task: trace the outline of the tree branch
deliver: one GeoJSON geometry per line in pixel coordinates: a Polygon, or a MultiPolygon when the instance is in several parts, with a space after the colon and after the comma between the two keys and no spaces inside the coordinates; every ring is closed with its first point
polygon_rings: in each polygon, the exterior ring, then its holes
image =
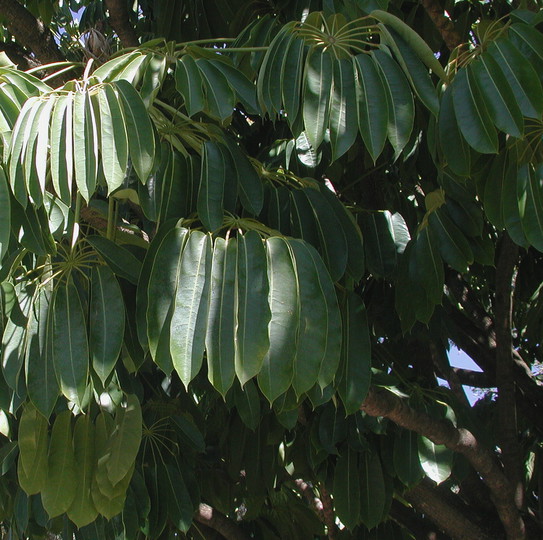
{"type": "Polygon", "coordinates": [[[427,515],[437,526],[454,540],[492,540],[494,536],[486,532],[480,527],[466,516],[465,509],[460,510],[453,505],[449,504],[441,494],[431,485],[430,481],[423,481],[403,494],[404,498],[416,509],[423,514],[427,515]]]}
{"type": "Polygon", "coordinates": [[[41,64],[19,45],[14,42],[0,42],[0,51],[5,53],[13,63],[17,65],[19,69],[25,71],[40,66],[41,64]]]}
{"type": "Polygon", "coordinates": [[[0,0],[0,12],[5,21],[6,26],[10,33],[26,48],[32,51],[41,63],[50,63],[64,61],[65,59],[58,48],[53,35],[50,30],[21,4],[16,0],[0,0]]]}
{"type": "Polygon", "coordinates": [[[321,499],[323,504],[323,512],[325,525],[327,526],[328,532],[328,537],[330,540],[334,540],[338,538],[339,531],[337,526],[335,522],[335,516],[333,504],[332,500],[329,493],[321,482],[319,489],[321,495],[321,499]]]}
{"type": "Polygon", "coordinates": [[[455,29],[454,24],[450,18],[446,16],[443,9],[437,0],[421,0],[421,4],[432,21],[440,33],[448,49],[451,51],[463,43],[460,35],[455,29]]]}
{"type": "Polygon", "coordinates": [[[111,26],[117,34],[124,48],[139,46],[139,41],[134,28],[130,22],[128,9],[124,0],[105,0],[105,4],[109,12],[109,19],[111,26]]]}
{"type": "Polygon", "coordinates": [[[249,536],[238,526],[231,520],[210,506],[201,502],[195,516],[195,520],[213,529],[218,532],[227,540],[249,540],[249,536]]]}
{"type": "Polygon", "coordinates": [[[512,338],[512,293],[514,285],[514,273],[518,256],[518,247],[505,231],[501,244],[496,265],[496,282],[494,307],[496,334],[496,376],[498,392],[497,402],[499,430],[499,441],[502,452],[502,461],[504,465],[504,471],[514,488],[517,508],[522,508],[524,495],[524,483],[522,465],[522,452],[518,438],[518,434],[512,352],[513,347],[512,338]]]}
{"type": "Polygon", "coordinates": [[[360,408],[371,416],[387,417],[398,425],[421,434],[437,444],[443,444],[452,450],[464,455],[486,483],[490,490],[492,499],[497,510],[509,540],[522,540],[525,536],[525,526],[516,506],[512,486],[503,473],[493,454],[479,443],[471,432],[463,428],[456,428],[448,421],[435,419],[422,412],[418,412],[411,408],[405,400],[385,390],[372,387],[360,408]]]}

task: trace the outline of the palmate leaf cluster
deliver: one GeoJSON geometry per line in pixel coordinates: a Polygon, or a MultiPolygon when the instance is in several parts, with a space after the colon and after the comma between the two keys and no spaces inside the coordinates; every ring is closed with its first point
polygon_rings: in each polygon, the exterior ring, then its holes
{"type": "MultiPolygon", "coordinates": [[[[230,33],[218,16],[192,2],[143,2],[131,21],[144,37],[139,48],[117,51],[106,63],[88,62],[69,80],[27,73],[0,57],[0,283],[1,328],[0,427],[0,519],[15,537],[42,537],[48,530],[65,538],[166,538],[168,534],[203,535],[194,519],[201,501],[233,519],[253,538],[319,538],[329,528],[296,492],[296,481],[303,477],[324,500],[329,492],[344,538],[416,537],[417,532],[388,519],[399,496],[425,479],[453,488],[467,476],[468,465],[442,445],[359,411],[372,384],[409,397],[413,409],[473,429],[474,417],[419,359],[430,355],[438,365],[461,330],[450,311],[466,315],[453,280],[471,285],[483,307],[490,309],[492,293],[485,284],[492,273],[498,239],[507,233],[536,271],[518,270],[524,293],[519,300],[518,345],[531,352],[538,348],[541,325],[538,276],[543,248],[542,39],[539,14],[517,9],[491,21],[475,15],[470,41],[448,55],[403,20],[402,10],[371,2],[314,2],[307,13],[294,2],[244,21],[237,2],[220,1],[230,33]]],[[[105,15],[100,2],[80,2],[83,28],[105,15]]],[[[53,29],[56,17],[69,17],[63,6],[48,16],[53,29]]]]}

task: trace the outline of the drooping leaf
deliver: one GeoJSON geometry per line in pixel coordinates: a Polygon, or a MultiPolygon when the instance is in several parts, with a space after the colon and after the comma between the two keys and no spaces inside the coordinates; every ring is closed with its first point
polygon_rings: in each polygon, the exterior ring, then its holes
{"type": "Polygon", "coordinates": [[[211,237],[199,231],[194,231],[189,235],[182,253],[178,272],[170,325],[169,346],[174,367],[185,386],[197,375],[202,363],[205,345],[205,339],[208,315],[210,279],[212,258],[211,237]]]}
{"type": "Polygon", "coordinates": [[[211,232],[219,229],[223,221],[223,203],[226,178],[226,165],[224,156],[218,144],[212,141],[207,141],[203,147],[202,167],[197,207],[199,217],[206,229],[211,232]]]}
{"type": "Polygon", "coordinates": [[[123,340],[125,324],[125,310],[121,290],[117,280],[107,265],[93,268],[91,275],[91,292],[89,306],[89,338],[90,356],[93,370],[104,385],[114,367],[120,352],[123,340]]]}
{"type": "Polygon", "coordinates": [[[0,166],[0,209],[1,207],[0,216],[0,262],[7,252],[10,238],[11,224],[11,209],[9,189],[7,179],[3,168],[0,166]]]}
{"type": "Polygon", "coordinates": [[[191,499],[184,480],[177,463],[168,463],[162,465],[159,469],[161,484],[165,489],[167,500],[167,505],[168,516],[176,528],[183,532],[187,532],[192,523],[193,515],[194,511],[191,499]]]}
{"type": "Polygon", "coordinates": [[[518,170],[517,189],[519,204],[519,211],[523,229],[527,239],[536,249],[543,252],[543,167],[540,165],[534,168],[530,165],[524,165],[518,170]]]}
{"type": "Polygon", "coordinates": [[[235,340],[235,366],[236,374],[242,386],[251,378],[259,373],[266,353],[269,347],[268,326],[271,315],[268,301],[269,285],[267,271],[266,253],[260,236],[254,231],[250,231],[238,237],[237,278],[237,326],[235,340]]]}
{"type": "Polygon", "coordinates": [[[369,452],[364,452],[360,457],[361,506],[360,511],[360,521],[369,529],[371,529],[381,522],[386,503],[385,482],[384,480],[382,466],[377,452],[373,451],[369,452]]]}
{"type": "Polygon", "coordinates": [[[204,110],[204,96],[202,84],[202,76],[192,56],[187,54],[182,56],[176,63],[175,78],[177,91],[183,96],[186,108],[189,116],[192,116],[204,110]]]}
{"type": "Polygon", "coordinates": [[[452,467],[453,452],[443,445],[438,445],[425,437],[419,435],[418,440],[419,459],[422,468],[427,476],[438,484],[443,482],[450,476],[452,467]]]}
{"type": "Polygon", "coordinates": [[[51,140],[50,163],[52,181],[54,189],[58,197],[66,204],[70,204],[71,200],[72,184],[74,171],[73,170],[73,93],[69,92],[65,95],[57,98],[51,121],[51,140]]]}
{"type": "Polygon", "coordinates": [[[64,411],[58,414],[52,429],[48,457],[47,481],[41,494],[43,504],[45,509],[51,518],[61,515],[69,509],[74,499],[78,488],[76,466],[72,437],[72,430],[71,423],[72,415],[70,411],[64,411]]]}
{"type": "Polygon", "coordinates": [[[226,241],[220,237],[215,240],[213,251],[210,292],[210,300],[206,339],[206,344],[208,371],[209,380],[224,397],[235,379],[234,349],[235,321],[235,297],[237,254],[237,242],[235,238],[226,241]]]}
{"type": "Polygon", "coordinates": [[[393,457],[394,469],[399,479],[407,486],[413,486],[422,476],[423,472],[420,465],[418,451],[418,435],[414,432],[407,430],[400,429],[395,432],[394,441],[393,457]]]}
{"type": "Polygon", "coordinates": [[[253,431],[258,427],[261,418],[260,407],[260,397],[254,380],[248,380],[242,388],[237,384],[234,390],[234,396],[236,407],[241,419],[246,426],[253,431]]]}
{"type": "Polygon", "coordinates": [[[339,519],[351,530],[358,524],[360,519],[361,499],[361,492],[360,473],[358,465],[358,457],[356,452],[347,446],[338,459],[335,467],[333,491],[334,497],[334,507],[339,519]]]}
{"type": "Polygon", "coordinates": [[[196,60],[196,64],[201,74],[205,92],[206,104],[207,106],[204,112],[215,118],[218,118],[221,122],[225,122],[232,114],[236,101],[234,92],[230,86],[226,77],[220,70],[215,67],[215,62],[204,58],[200,58],[196,60]]]}
{"type": "Polygon", "coordinates": [[[258,376],[258,383],[262,392],[271,403],[288,389],[292,380],[297,347],[297,337],[299,322],[299,294],[294,265],[288,243],[283,237],[270,237],[266,242],[268,280],[269,284],[269,303],[271,314],[268,330],[270,346],[264,358],[262,368],[258,376]]]}

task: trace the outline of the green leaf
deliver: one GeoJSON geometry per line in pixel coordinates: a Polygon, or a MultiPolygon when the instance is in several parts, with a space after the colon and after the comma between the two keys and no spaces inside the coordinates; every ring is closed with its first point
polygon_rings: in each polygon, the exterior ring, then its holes
{"type": "Polygon", "coordinates": [[[48,464],[47,481],[41,494],[43,504],[45,509],[51,518],[61,515],[69,509],[75,497],[78,487],[76,465],[72,437],[72,429],[71,425],[72,413],[67,410],[58,414],[52,429],[48,457],[48,464]]]}
{"type": "Polygon", "coordinates": [[[236,407],[242,421],[247,427],[253,431],[258,427],[261,418],[260,407],[260,397],[254,380],[248,380],[242,389],[238,384],[234,389],[234,396],[236,407]]]}
{"type": "Polygon", "coordinates": [[[266,240],[267,266],[269,289],[269,302],[271,317],[268,328],[269,342],[269,348],[263,360],[262,368],[258,376],[258,383],[262,392],[271,404],[287,390],[292,380],[297,347],[297,338],[299,323],[298,315],[300,313],[297,282],[294,264],[287,240],[281,237],[271,237],[266,240]]]}
{"type": "Polygon", "coordinates": [[[218,144],[212,141],[206,141],[203,146],[203,151],[201,175],[197,206],[198,214],[201,221],[208,231],[212,232],[220,228],[223,222],[223,201],[226,178],[226,165],[224,156],[218,144]]]}
{"type": "Polygon", "coordinates": [[[56,291],[53,301],[53,358],[55,370],[60,386],[62,394],[69,400],[79,405],[81,404],[86,388],[89,371],[89,352],[85,318],[79,295],[73,282],[69,281],[64,285],[60,285],[56,291]]]}
{"type": "Polygon", "coordinates": [[[371,529],[381,522],[386,503],[385,482],[381,463],[378,452],[372,451],[370,452],[364,452],[360,457],[361,506],[360,511],[360,521],[369,529],[371,529]]]}
{"type": "Polygon", "coordinates": [[[416,94],[420,100],[433,115],[437,116],[439,111],[439,101],[435,87],[426,68],[413,50],[396,31],[381,24],[379,25],[383,43],[390,47],[396,59],[402,68],[404,73],[416,94]]]}
{"type": "Polygon", "coordinates": [[[206,342],[208,373],[208,378],[217,391],[224,397],[232,385],[235,377],[235,358],[234,341],[236,321],[235,306],[237,255],[237,243],[235,238],[225,241],[222,237],[217,237],[214,244],[211,275],[209,312],[207,325],[206,342]]]}
{"type": "Polygon", "coordinates": [[[494,58],[501,69],[513,91],[518,105],[523,115],[530,118],[539,118],[543,111],[543,90],[536,71],[529,62],[515,47],[508,39],[499,39],[491,42],[488,47],[488,54],[494,58]]]}
{"type": "Polygon", "coordinates": [[[305,47],[303,40],[296,37],[288,41],[288,49],[284,52],[283,61],[281,67],[281,79],[280,83],[282,100],[288,123],[292,128],[298,116],[299,110],[301,105],[300,101],[304,63],[305,47]]]}
{"type": "Polygon", "coordinates": [[[372,52],[372,58],[378,68],[388,102],[388,112],[387,135],[390,142],[395,152],[394,159],[397,159],[403,149],[409,140],[413,128],[414,116],[414,107],[412,93],[406,78],[396,62],[391,57],[388,53],[381,50],[376,50],[372,52]]]}
{"type": "Polygon", "coordinates": [[[130,251],[105,237],[96,235],[86,236],[85,239],[100,255],[114,273],[120,277],[125,279],[134,284],[138,283],[139,276],[142,264],[130,251]]]}
{"type": "Polygon", "coordinates": [[[338,393],[344,405],[346,414],[352,414],[359,410],[368,391],[371,379],[371,345],[366,312],[362,299],[354,293],[348,293],[341,303],[342,333],[342,339],[341,360],[337,382],[338,393]]]}
{"type": "Polygon", "coordinates": [[[381,22],[390,27],[399,34],[406,43],[417,55],[420,59],[428,68],[445,82],[447,82],[448,78],[443,68],[431,49],[421,36],[420,36],[408,25],[403,21],[394,15],[385,11],[379,10],[373,10],[370,15],[381,22]]]}
{"type": "Polygon", "coordinates": [[[453,102],[453,94],[452,87],[448,86],[442,96],[438,120],[438,129],[440,144],[446,163],[453,172],[461,176],[469,176],[471,169],[471,155],[470,148],[460,131],[459,125],[456,118],[453,102]]]}
{"type": "Polygon", "coordinates": [[[301,238],[316,247],[320,247],[318,231],[313,210],[309,202],[302,189],[292,189],[290,192],[290,212],[291,230],[293,236],[301,238]]]}
{"type": "Polygon", "coordinates": [[[98,78],[103,81],[112,81],[118,79],[120,75],[126,70],[127,66],[133,64],[134,60],[138,59],[142,56],[141,52],[136,50],[119,56],[108,61],[99,67],[93,72],[93,76],[98,78]]]}
{"type": "Polygon", "coordinates": [[[418,433],[403,429],[398,429],[395,433],[394,439],[393,460],[395,472],[402,483],[409,487],[413,485],[419,481],[423,475],[419,460],[418,447],[418,433]]]}
{"type": "Polygon", "coordinates": [[[34,157],[35,161],[33,169],[35,170],[35,178],[32,179],[28,177],[31,167],[26,168],[28,186],[28,190],[32,200],[37,206],[41,206],[46,190],[46,186],[48,169],[47,165],[49,149],[50,129],[50,121],[55,101],[51,96],[41,109],[40,115],[37,119],[37,127],[34,157]]]}
{"type": "MultiPolygon", "coordinates": [[[[151,244],[152,248],[157,250],[153,253],[149,253],[145,263],[149,260],[150,266],[148,274],[149,285],[141,284],[142,290],[147,290],[146,311],[146,329],[149,348],[153,359],[164,372],[169,374],[173,368],[170,351],[170,324],[173,313],[174,302],[180,269],[182,252],[188,233],[187,229],[172,228],[163,237],[159,237],[151,244]]],[[[143,307],[139,302],[138,309],[143,307]]]]}
{"type": "Polygon", "coordinates": [[[358,123],[360,132],[365,145],[374,163],[383,150],[387,135],[387,126],[389,121],[388,100],[382,98],[387,94],[376,66],[368,54],[359,54],[352,60],[357,64],[358,78],[358,83],[356,87],[358,110],[358,123]]]}
{"type": "Polygon", "coordinates": [[[123,184],[128,164],[128,139],[123,111],[121,105],[115,92],[111,85],[105,85],[99,93],[98,97],[100,116],[100,148],[102,159],[102,166],[108,189],[108,194],[110,194],[123,184]]]}
{"type": "Polygon", "coordinates": [[[191,416],[187,414],[172,416],[171,419],[174,427],[182,445],[184,444],[187,447],[200,453],[204,453],[206,446],[204,436],[195,424],[191,416]]]}
{"type": "Polygon", "coordinates": [[[523,57],[529,60],[541,79],[540,67],[543,60],[543,35],[532,26],[530,25],[515,23],[509,27],[508,37],[516,48],[519,50],[523,57]]]}
{"type": "Polygon", "coordinates": [[[130,156],[131,161],[135,171],[141,182],[145,183],[152,172],[155,154],[155,139],[152,125],[148,114],[142,101],[140,96],[131,84],[122,80],[113,83],[122,104],[126,126],[130,156]]]}
{"type": "Polygon", "coordinates": [[[74,97],[73,114],[74,155],[78,158],[74,159],[75,173],[75,178],[78,190],[87,203],[94,193],[96,188],[98,169],[98,137],[96,119],[90,97],[88,93],[77,92],[74,97]]]}
{"type": "Polygon", "coordinates": [[[396,244],[395,246],[392,218],[390,212],[387,211],[383,212],[364,212],[359,214],[358,217],[362,232],[365,240],[364,244],[366,263],[368,271],[377,276],[387,276],[391,274],[396,267],[397,261],[396,244]]]}
{"type": "Polygon", "coordinates": [[[429,299],[435,304],[440,304],[443,296],[444,278],[444,274],[443,263],[439,251],[439,246],[435,238],[431,233],[431,227],[425,227],[417,235],[412,254],[412,258],[410,262],[410,274],[412,269],[418,285],[424,288],[429,299]]]}
{"type": "Polygon", "coordinates": [[[452,84],[452,94],[455,113],[460,131],[470,146],[481,153],[497,153],[498,147],[497,134],[484,99],[476,85],[472,69],[469,67],[459,70],[452,84]]]}
{"type": "Polygon", "coordinates": [[[107,462],[107,469],[109,478],[114,486],[124,478],[125,478],[135,461],[141,441],[142,435],[142,413],[138,397],[129,393],[126,397],[126,405],[121,406],[116,409],[116,413],[114,427],[110,437],[109,447],[109,459],[107,462]]]}
{"type": "Polygon", "coordinates": [[[91,290],[89,306],[89,343],[92,368],[104,385],[114,368],[120,353],[124,335],[125,321],[125,309],[121,291],[117,280],[108,266],[93,267],[91,274],[91,290]]]}
{"type": "Polygon", "coordinates": [[[22,489],[29,495],[37,493],[43,489],[47,482],[48,425],[46,419],[31,403],[27,403],[24,408],[20,420],[18,433],[19,455],[19,483],[22,489]]]}
{"type": "Polygon", "coordinates": [[[73,442],[75,457],[75,479],[77,486],[74,499],[67,512],[68,517],[80,528],[90,523],[95,520],[98,514],[92,500],[91,488],[95,465],[95,431],[94,426],[89,415],[80,415],[77,420],[74,429],[73,442]]]}
{"type": "Polygon", "coordinates": [[[0,262],[7,252],[10,239],[11,223],[11,208],[9,188],[6,176],[2,167],[0,167],[0,244],[0,262]]]}
{"type": "Polygon", "coordinates": [[[50,164],[52,181],[54,189],[59,198],[66,204],[71,204],[71,198],[73,175],[73,158],[74,154],[73,147],[73,93],[69,92],[65,95],[57,96],[55,107],[52,115],[51,126],[51,137],[50,164]]]}
{"type": "Polygon", "coordinates": [[[202,75],[195,62],[192,56],[185,54],[176,63],[175,75],[176,89],[183,97],[188,115],[192,116],[204,110],[204,97],[202,82],[202,75]]]}
{"type": "Polygon", "coordinates": [[[516,137],[522,137],[524,129],[524,122],[521,111],[516,101],[515,96],[507,80],[500,69],[498,65],[491,55],[487,53],[482,53],[476,61],[471,63],[469,68],[473,75],[479,91],[487,106],[490,115],[497,128],[504,132],[516,137]]]}
{"type": "Polygon", "coordinates": [[[38,291],[29,315],[25,360],[26,386],[29,398],[44,417],[49,418],[52,412],[60,392],[59,386],[55,372],[52,351],[52,329],[53,323],[51,298],[52,294],[52,287],[42,285],[38,291]]]}
{"type": "Polygon", "coordinates": [[[356,139],[358,129],[357,118],[357,105],[355,83],[355,78],[356,68],[350,59],[339,59],[333,63],[333,82],[330,101],[330,140],[332,148],[332,160],[336,160],[351,148],[356,139]]]}
{"type": "Polygon", "coordinates": [[[525,165],[519,168],[518,175],[518,187],[519,211],[523,229],[526,237],[530,244],[540,251],[543,251],[543,167],[540,165],[534,169],[531,165],[525,165]]]}
{"type": "Polygon", "coordinates": [[[347,244],[344,232],[340,222],[333,209],[328,203],[328,199],[324,197],[320,190],[309,188],[302,191],[307,198],[312,209],[319,237],[319,245],[322,256],[333,282],[340,280],[346,270],[348,255],[347,244]]]}
{"type": "Polygon", "coordinates": [[[187,532],[192,523],[194,510],[191,499],[184,480],[177,463],[171,463],[167,462],[159,468],[159,478],[162,489],[165,489],[166,501],[161,501],[161,505],[166,502],[169,517],[175,527],[183,532],[187,532]]]}
{"type": "Polygon", "coordinates": [[[268,303],[269,285],[267,271],[266,253],[260,236],[254,231],[250,231],[243,235],[238,236],[237,271],[237,324],[235,340],[235,366],[236,374],[242,386],[251,378],[259,373],[266,353],[269,347],[268,326],[271,316],[270,308],[268,303]]]}
{"type": "Polygon", "coordinates": [[[256,98],[256,90],[255,86],[240,70],[228,63],[225,58],[225,61],[219,61],[213,62],[213,67],[222,73],[228,84],[237,96],[238,100],[242,103],[248,114],[258,114],[258,106],[256,98]]]}
{"type": "Polygon", "coordinates": [[[453,268],[460,273],[464,273],[473,262],[473,254],[468,242],[463,234],[450,219],[443,208],[440,208],[430,214],[429,219],[429,224],[438,239],[439,245],[439,249],[444,260],[453,268]]]}
{"type": "Polygon", "coordinates": [[[334,496],[334,508],[340,521],[349,529],[353,529],[360,521],[361,495],[360,472],[358,466],[357,453],[348,445],[341,454],[336,463],[334,474],[333,494],[334,496]]]}
{"type": "Polygon", "coordinates": [[[194,231],[189,235],[182,253],[177,280],[170,327],[170,349],[173,365],[186,388],[199,371],[202,363],[204,350],[209,304],[209,293],[212,256],[211,237],[199,231],[194,231]]]}
{"type": "Polygon", "coordinates": [[[304,73],[303,94],[302,103],[303,111],[304,129],[310,142],[312,147],[317,150],[323,140],[326,129],[329,123],[330,107],[330,89],[332,84],[333,70],[333,65],[331,57],[329,53],[321,49],[313,48],[308,54],[306,58],[304,73]]]}
{"type": "Polygon", "coordinates": [[[200,58],[196,60],[196,64],[201,74],[204,87],[207,107],[203,112],[223,122],[231,116],[236,103],[235,95],[232,89],[228,83],[228,80],[222,72],[215,67],[214,63],[204,58],[200,58]]]}
{"type": "Polygon", "coordinates": [[[419,458],[421,466],[427,476],[438,484],[446,480],[451,475],[453,456],[453,452],[445,446],[436,444],[425,437],[419,435],[418,440],[418,446],[419,458]]]}

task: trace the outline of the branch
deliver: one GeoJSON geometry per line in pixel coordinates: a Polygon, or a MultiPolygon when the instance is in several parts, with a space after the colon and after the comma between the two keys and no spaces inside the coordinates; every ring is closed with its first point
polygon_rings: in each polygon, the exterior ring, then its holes
{"type": "Polygon", "coordinates": [[[447,540],[451,539],[436,528],[434,523],[431,520],[430,516],[422,516],[417,512],[413,506],[408,506],[393,498],[390,510],[390,515],[391,519],[403,527],[407,529],[418,539],[447,540]]]}
{"type": "Polygon", "coordinates": [[[109,16],[110,24],[117,34],[124,48],[139,46],[139,41],[134,28],[130,22],[128,9],[125,0],[105,0],[105,4],[109,12],[109,16]]]}
{"type": "Polygon", "coordinates": [[[327,527],[328,531],[328,538],[331,540],[336,540],[338,537],[339,531],[337,526],[335,522],[335,517],[333,503],[331,498],[329,494],[323,484],[321,484],[319,489],[321,494],[321,498],[323,505],[323,509],[324,521],[327,527]]]}
{"type": "Polygon", "coordinates": [[[492,498],[509,540],[522,540],[525,536],[525,526],[516,506],[512,487],[502,471],[493,454],[479,443],[471,432],[463,428],[456,428],[448,421],[435,419],[422,412],[418,412],[411,408],[405,400],[383,389],[371,388],[361,407],[368,415],[386,417],[400,426],[418,433],[438,444],[443,444],[452,450],[464,455],[486,483],[490,490],[492,498]]]}
{"type": "Polygon", "coordinates": [[[461,384],[477,388],[491,388],[496,386],[495,380],[485,372],[478,372],[463,368],[452,368],[452,370],[455,374],[461,384]]]}
{"type": "Polygon", "coordinates": [[[195,520],[213,529],[218,532],[227,540],[249,540],[249,536],[231,520],[210,506],[204,503],[200,503],[199,507],[195,516],[195,520]]]}
{"type": "Polygon", "coordinates": [[[403,494],[403,497],[416,509],[423,514],[427,515],[441,530],[455,540],[470,540],[474,539],[483,540],[492,540],[494,536],[484,531],[475,523],[466,516],[465,509],[458,509],[453,505],[449,504],[442,495],[431,485],[430,481],[423,481],[403,494]]]}
{"type": "Polygon", "coordinates": [[[512,293],[514,285],[514,273],[518,255],[518,247],[505,231],[501,244],[496,267],[496,282],[494,307],[496,334],[496,376],[498,392],[497,409],[498,407],[499,439],[504,467],[504,472],[514,487],[517,508],[522,508],[524,493],[524,485],[522,465],[522,452],[518,438],[518,430],[515,397],[515,385],[513,373],[512,310],[512,293]]]}
{"type": "Polygon", "coordinates": [[[443,9],[437,0],[421,0],[421,4],[432,21],[440,33],[447,47],[451,51],[463,43],[463,41],[460,35],[456,30],[452,21],[448,16],[446,16],[443,9]]]}
{"type": "Polygon", "coordinates": [[[21,45],[33,52],[38,60],[42,63],[50,63],[64,61],[64,57],[58,48],[51,31],[21,4],[16,0],[0,0],[0,13],[5,21],[6,26],[9,31],[21,45]]]}
{"type": "Polygon", "coordinates": [[[14,42],[0,42],[0,51],[5,53],[14,64],[16,64],[19,69],[25,71],[32,68],[38,67],[42,65],[18,44],[14,42]]]}

